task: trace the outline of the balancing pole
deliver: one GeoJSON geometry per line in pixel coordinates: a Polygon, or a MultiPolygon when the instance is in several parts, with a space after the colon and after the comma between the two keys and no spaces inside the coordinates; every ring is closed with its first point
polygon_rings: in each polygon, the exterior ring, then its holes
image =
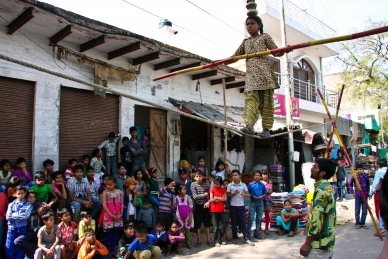
{"type": "Polygon", "coordinates": [[[340,36],[324,39],[319,40],[315,40],[308,42],[292,45],[270,50],[242,55],[231,57],[200,66],[185,69],[162,75],[153,79],[153,81],[157,81],[166,78],[171,77],[176,75],[190,72],[197,71],[209,68],[214,68],[220,65],[225,65],[233,63],[241,59],[246,59],[255,57],[266,56],[271,54],[282,53],[311,46],[320,45],[330,43],[343,41],[356,39],[376,34],[383,33],[388,31],[388,26],[378,28],[358,33],[340,36]]]}
{"type": "MultiPolygon", "coordinates": [[[[340,109],[340,105],[342,98],[343,93],[345,85],[343,84],[341,88],[339,97],[336,109],[336,113],[335,115],[334,122],[336,122],[338,117],[338,114],[340,109]]],[[[325,158],[328,158],[328,153],[330,149],[332,139],[334,134],[333,129],[330,134],[330,136],[327,147],[325,153],[325,158]]]]}
{"type": "Polygon", "coordinates": [[[377,233],[378,233],[380,240],[383,241],[383,238],[380,231],[378,226],[369,206],[366,198],[361,190],[362,190],[350,158],[343,143],[337,128],[336,122],[334,121],[333,120],[331,115],[328,109],[328,107],[322,94],[320,90],[318,88],[317,90],[319,95],[325,108],[329,118],[332,123],[333,131],[336,135],[337,137],[342,151],[350,166],[351,171],[357,186],[357,187],[360,191],[362,198],[365,203],[377,233]]]}

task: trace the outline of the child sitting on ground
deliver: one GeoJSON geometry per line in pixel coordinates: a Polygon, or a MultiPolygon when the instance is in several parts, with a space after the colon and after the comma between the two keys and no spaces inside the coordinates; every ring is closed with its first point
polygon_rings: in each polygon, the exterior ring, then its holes
{"type": "Polygon", "coordinates": [[[36,201],[41,203],[41,206],[45,211],[50,210],[57,200],[57,197],[51,184],[45,184],[45,176],[43,172],[39,171],[35,174],[35,185],[29,188],[34,191],[35,191],[36,195],[36,201]],[[49,196],[52,194],[53,198],[49,203],[49,196]]]}
{"type": "Polygon", "coordinates": [[[178,222],[174,221],[173,221],[171,225],[170,229],[167,234],[168,236],[167,252],[166,256],[169,256],[171,249],[172,248],[177,250],[175,251],[179,254],[181,254],[182,253],[181,248],[182,250],[182,246],[185,241],[185,236],[179,229],[178,222]]]}
{"type": "Polygon", "coordinates": [[[16,160],[17,169],[14,170],[13,176],[18,176],[21,181],[21,185],[28,187],[28,188],[34,185],[35,184],[32,180],[31,172],[30,171],[26,169],[26,161],[24,158],[20,157],[16,160]]]}
{"type": "Polygon", "coordinates": [[[21,180],[16,176],[12,176],[9,181],[9,187],[7,191],[8,201],[10,203],[14,201],[17,197],[16,196],[17,187],[20,186],[21,182],[21,180]]]}
{"type": "Polygon", "coordinates": [[[147,234],[147,230],[144,226],[140,226],[136,228],[136,240],[132,242],[128,249],[128,251],[124,258],[125,259],[129,259],[130,254],[133,254],[136,259],[150,259],[151,257],[154,259],[159,259],[161,254],[161,249],[157,246],[153,246],[154,242],[156,242],[156,237],[150,234],[147,234]]]}
{"type": "Polygon", "coordinates": [[[143,207],[144,208],[140,209],[138,216],[138,220],[143,221],[146,223],[146,227],[149,234],[150,233],[152,232],[155,220],[155,219],[153,211],[149,206],[150,205],[150,201],[147,197],[143,197],[142,204],[143,202],[143,207]]]}
{"type": "MultiPolygon", "coordinates": [[[[134,224],[131,222],[124,226],[124,236],[123,234],[119,241],[118,248],[117,258],[122,259],[123,259],[125,254],[128,252],[128,248],[131,243],[136,239],[134,231],[134,224]]],[[[133,255],[130,255],[130,259],[134,258],[133,255]]]]}
{"type": "Polygon", "coordinates": [[[157,240],[156,239],[155,245],[160,247],[161,251],[162,250],[167,247],[167,243],[168,239],[167,232],[165,229],[165,224],[163,221],[159,220],[158,220],[155,228],[152,232],[152,236],[153,234],[155,236],[157,240]]]}
{"type": "Polygon", "coordinates": [[[295,235],[295,231],[299,228],[299,219],[298,219],[300,215],[298,211],[293,208],[292,208],[290,200],[285,200],[284,203],[284,209],[281,210],[281,215],[276,217],[276,221],[278,226],[280,226],[280,230],[278,231],[278,235],[282,235],[286,232],[289,232],[288,237],[292,237],[295,235]]]}
{"type": "Polygon", "coordinates": [[[10,161],[6,159],[4,159],[0,161],[0,192],[6,193],[7,188],[9,184],[9,181],[13,174],[10,170],[10,161]]]}
{"type": "Polygon", "coordinates": [[[37,235],[38,239],[38,248],[35,252],[34,259],[42,259],[44,255],[47,257],[54,257],[54,259],[61,259],[61,249],[59,245],[61,238],[61,233],[57,225],[54,224],[54,214],[51,212],[47,212],[42,216],[42,220],[44,224],[44,226],[40,228],[37,235]]]}
{"type": "Polygon", "coordinates": [[[52,174],[53,181],[51,185],[52,185],[54,192],[58,198],[56,203],[56,207],[59,211],[65,208],[67,208],[70,203],[68,199],[66,187],[66,183],[63,176],[62,172],[57,171],[52,174]]]}
{"type": "Polygon", "coordinates": [[[74,249],[76,245],[77,227],[76,223],[71,221],[71,215],[69,211],[65,208],[59,211],[58,212],[58,217],[61,221],[61,222],[58,226],[61,232],[61,252],[62,258],[67,258],[66,253],[68,251],[74,251],[74,249]]]}
{"type": "Polygon", "coordinates": [[[87,211],[81,211],[80,214],[81,221],[79,222],[78,229],[78,236],[79,240],[77,242],[76,247],[72,256],[73,259],[77,257],[78,252],[85,240],[85,236],[86,230],[91,229],[95,231],[96,227],[96,223],[94,219],[92,219],[91,214],[87,211]]]}
{"type": "Polygon", "coordinates": [[[77,160],[73,158],[71,159],[69,159],[68,163],[68,167],[65,172],[65,177],[67,182],[70,178],[74,177],[73,167],[76,165],[77,165],[77,160]]]}
{"type": "Polygon", "coordinates": [[[106,259],[110,259],[111,255],[108,250],[102,243],[97,240],[96,241],[96,236],[94,230],[92,229],[88,229],[86,230],[85,231],[85,242],[84,242],[79,250],[78,257],[78,259],[83,259],[87,258],[89,259],[93,258],[106,259]]]}

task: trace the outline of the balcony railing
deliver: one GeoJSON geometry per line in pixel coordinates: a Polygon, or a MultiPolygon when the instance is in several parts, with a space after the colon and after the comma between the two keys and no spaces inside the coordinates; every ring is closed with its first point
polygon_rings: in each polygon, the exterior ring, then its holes
{"type": "MultiPolygon", "coordinates": [[[[326,90],[325,87],[318,86],[310,83],[310,81],[305,82],[295,78],[290,77],[291,96],[293,97],[312,102],[317,103],[322,103],[318,95],[317,89],[319,89],[323,95],[328,106],[336,108],[338,101],[339,93],[334,91],[326,90]]],[[[282,83],[284,79],[282,79],[283,74],[275,73],[279,84],[281,88],[275,91],[275,93],[283,94],[284,88],[285,87],[282,83]]]]}
{"type": "MultiPolygon", "coordinates": [[[[336,31],[328,26],[324,23],[308,13],[289,1],[285,0],[284,3],[284,8],[285,16],[297,22],[317,34],[323,38],[327,38],[332,37],[336,35],[336,31]]],[[[261,4],[262,5],[266,5],[279,11],[279,0],[256,0],[259,8],[261,4]]]]}

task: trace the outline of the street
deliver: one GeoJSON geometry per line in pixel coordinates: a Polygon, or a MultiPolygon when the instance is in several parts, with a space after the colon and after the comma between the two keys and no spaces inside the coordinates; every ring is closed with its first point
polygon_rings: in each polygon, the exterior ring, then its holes
{"type": "MultiPolygon", "coordinates": [[[[184,249],[184,254],[180,257],[174,252],[171,253],[172,257],[168,258],[242,258],[246,259],[255,258],[277,259],[280,258],[303,258],[299,253],[299,249],[305,239],[305,235],[302,233],[291,238],[286,235],[279,236],[272,230],[270,236],[261,241],[255,242],[256,246],[251,247],[243,243],[242,239],[239,240],[237,245],[229,244],[225,246],[209,248],[206,243],[206,236],[202,233],[202,243],[201,247],[192,250],[184,249]]],[[[380,241],[378,237],[372,236],[375,232],[372,221],[368,214],[366,222],[370,229],[355,229],[354,222],[354,200],[352,196],[348,194],[348,201],[337,204],[337,236],[333,259],[374,259],[379,255],[383,247],[384,241],[380,241]],[[343,209],[342,204],[347,206],[348,210],[343,209]],[[344,225],[339,225],[344,221],[344,225]]],[[[195,244],[196,235],[192,234],[191,242],[195,244]]],[[[373,199],[369,204],[373,212],[374,209],[373,199]]],[[[382,236],[386,239],[386,233],[382,236]]]]}

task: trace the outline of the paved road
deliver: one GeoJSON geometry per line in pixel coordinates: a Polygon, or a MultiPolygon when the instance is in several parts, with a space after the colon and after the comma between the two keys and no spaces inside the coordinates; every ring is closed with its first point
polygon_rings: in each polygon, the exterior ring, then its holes
{"type": "MultiPolygon", "coordinates": [[[[299,253],[299,249],[305,239],[303,233],[292,238],[285,236],[279,236],[272,232],[271,235],[265,240],[257,242],[255,247],[251,247],[243,243],[242,238],[237,245],[229,244],[225,246],[209,248],[206,244],[206,238],[204,234],[202,236],[202,244],[200,248],[195,248],[192,250],[185,249],[184,255],[178,256],[173,252],[169,258],[212,258],[216,259],[221,258],[225,259],[234,258],[244,259],[263,258],[267,259],[290,258],[303,258],[299,253]]],[[[355,229],[354,224],[354,200],[350,196],[348,201],[338,204],[337,209],[338,221],[344,222],[346,221],[345,225],[337,225],[337,236],[335,250],[333,259],[375,259],[381,252],[384,242],[373,236],[375,232],[370,216],[367,217],[367,224],[371,229],[355,229]],[[340,204],[346,205],[349,209],[347,210],[343,209],[340,204]]],[[[196,238],[192,233],[192,243],[195,243],[196,238]]],[[[371,207],[374,208],[373,203],[371,203],[371,207]]]]}

